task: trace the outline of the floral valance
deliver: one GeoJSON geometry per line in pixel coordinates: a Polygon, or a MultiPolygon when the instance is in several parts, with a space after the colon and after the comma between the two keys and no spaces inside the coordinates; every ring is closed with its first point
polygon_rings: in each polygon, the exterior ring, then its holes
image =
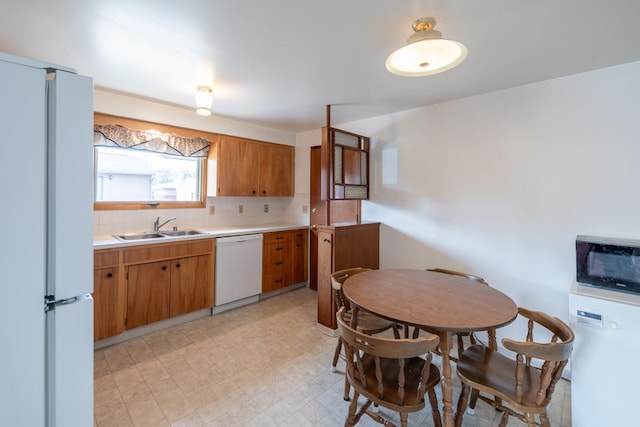
{"type": "Polygon", "coordinates": [[[94,125],[94,145],[103,146],[113,146],[150,151],[154,152],[191,157],[207,157],[210,145],[209,141],[199,137],[191,138],[184,137],[171,133],[163,133],[151,130],[145,131],[133,130],[117,124],[108,124],[104,125],[94,125]]]}

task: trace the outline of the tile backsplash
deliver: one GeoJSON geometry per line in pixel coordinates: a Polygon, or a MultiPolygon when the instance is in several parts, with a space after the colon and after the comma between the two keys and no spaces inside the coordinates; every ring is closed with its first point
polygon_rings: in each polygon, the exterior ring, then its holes
{"type": "Polygon", "coordinates": [[[94,211],[94,235],[99,236],[111,234],[140,232],[152,230],[155,219],[160,216],[160,223],[172,217],[177,218],[169,223],[163,228],[170,230],[174,225],[181,229],[209,229],[217,227],[222,227],[277,223],[287,223],[305,225],[309,224],[309,217],[308,210],[304,212],[309,203],[308,193],[290,198],[266,197],[213,197],[207,198],[206,207],[197,209],[158,209],[103,211],[94,211]]]}

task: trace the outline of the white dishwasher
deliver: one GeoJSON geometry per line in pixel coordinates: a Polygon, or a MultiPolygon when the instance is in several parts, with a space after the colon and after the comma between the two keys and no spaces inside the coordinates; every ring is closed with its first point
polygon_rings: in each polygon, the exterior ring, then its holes
{"type": "Polygon", "coordinates": [[[215,306],[218,306],[260,294],[262,290],[262,256],[263,234],[249,234],[228,237],[216,238],[215,292],[215,306]]]}

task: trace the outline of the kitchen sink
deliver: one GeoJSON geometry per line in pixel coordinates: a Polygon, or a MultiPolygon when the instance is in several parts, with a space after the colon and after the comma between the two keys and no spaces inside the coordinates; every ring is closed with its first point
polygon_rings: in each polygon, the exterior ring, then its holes
{"type": "Polygon", "coordinates": [[[137,233],[118,235],[112,235],[116,238],[123,241],[132,241],[137,240],[154,239],[167,237],[165,235],[155,232],[146,232],[144,233],[137,233]]]}
{"type": "Polygon", "coordinates": [[[195,235],[206,234],[206,233],[195,230],[175,230],[171,231],[162,231],[160,232],[162,235],[170,237],[187,236],[195,235]]]}

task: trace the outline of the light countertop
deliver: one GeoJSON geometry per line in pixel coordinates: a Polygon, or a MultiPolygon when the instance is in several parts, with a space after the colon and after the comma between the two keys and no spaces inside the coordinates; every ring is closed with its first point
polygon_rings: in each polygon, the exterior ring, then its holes
{"type": "MultiPolygon", "coordinates": [[[[158,238],[154,239],[122,241],[110,235],[94,236],[94,250],[115,248],[149,244],[167,243],[180,241],[201,239],[215,237],[222,237],[238,235],[300,229],[308,229],[307,225],[284,223],[275,223],[271,224],[265,224],[245,225],[236,227],[228,226],[224,227],[202,228],[197,228],[202,234],[187,236],[158,238]]],[[[189,227],[185,227],[184,229],[189,229],[189,227]]]]}

